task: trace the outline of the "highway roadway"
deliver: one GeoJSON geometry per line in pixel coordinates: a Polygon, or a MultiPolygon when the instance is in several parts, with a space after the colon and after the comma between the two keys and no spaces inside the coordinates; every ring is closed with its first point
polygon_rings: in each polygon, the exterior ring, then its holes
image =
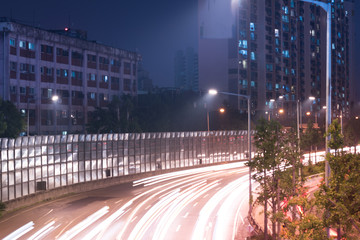
{"type": "Polygon", "coordinates": [[[128,183],[73,195],[13,212],[0,219],[0,239],[59,239],[63,240],[74,239],[115,239],[119,240],[152,239],[160,240],[165,239],[191,239],[195,240],[210,239],[226,240],[231,239],[245,239],[249,234],[249,224],[246,218],[248,210],[248,185],[249,181],[248,168],[244,167],[244,163],[231,163],[164,174],[128,183]]]}

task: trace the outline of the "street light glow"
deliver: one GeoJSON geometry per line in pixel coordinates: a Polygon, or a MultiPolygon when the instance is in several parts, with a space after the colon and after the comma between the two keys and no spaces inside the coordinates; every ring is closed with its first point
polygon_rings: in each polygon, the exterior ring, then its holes
{"type": "Polygon", "coordinates": [[[220,113],[224,113],[225,111],[225,109],[224,108],[220,108],[219,111],[220,113]]]}
{"type": "Polygon", "coordinates": [[[315,99],[315,97],[311,96],[310,95],[309,100],[310,100],[314,101],[315,99]]]}
{"type": "Polygon", "coordinates": [[[211,89],[207,92],[211,95],[217,95],[218,93],[219,92],[215,89],[211,89]]]}
{"type": "Polygon", "coordinates": [[[52,95],[52,100],[53,102],[57,102],[59,99],[60,98],[56,95],[54,95],[53,97],[52,95]]]}

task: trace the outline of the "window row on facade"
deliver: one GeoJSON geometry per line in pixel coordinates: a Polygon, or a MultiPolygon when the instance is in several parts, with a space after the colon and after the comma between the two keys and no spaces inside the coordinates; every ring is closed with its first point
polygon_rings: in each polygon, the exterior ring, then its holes
{"type": "MultiPolygon", "coordinates": [[[[84,55],[81,50],[77,51],[70,51],[62,48],[41,44],[40,46],[39,59],[43,61],[60,63],[61,64],[69,64],[73,66],[83,67],[84,66],[90,69],[95,69],[114,72],[118,74],[123,66],[123,74],[131,75],[136,76],[136,64],[132,64],[129,62],[124,61],[121,67],[121,60],[122,59],[110,58],[103,56],[98,56],[95,54],[88,54],[84,55]]],[[[36,55],[36,45],[32,42],[21,40],[18,41],[19,52],[19,56],[27,58],[35,59],[36,55]]],[[[11,55],[17,55],[17,46],[15,38],[10,38],[9,42],[11,55]]]]}
{"type": "MultiPolygon", "coordinates": [[[[54,83],[67,85],[70,84],[74,86],[83,86],[84,80],[84,76],[83,72],[79,71],[71,70],[60,68],[53,68],[44,66],[40,66],[40,81],[47,83],[54,83]]],[[[131,84],[131,79],[124,79],[122,83],[119,76],[113,76],[106,74],[100,74],[88,72],[85,77],[87,87],[91,87],[107,89],[115,90],[132,91],[136,91],[136,83],[133,79],[133,87],[131,84]]],[[[17,68],[18,63],[10,61],[10,78],[31,81],[36,81],[36,66],[31,64],[23,63],[19,63],[19,72],[17,68]]]]}

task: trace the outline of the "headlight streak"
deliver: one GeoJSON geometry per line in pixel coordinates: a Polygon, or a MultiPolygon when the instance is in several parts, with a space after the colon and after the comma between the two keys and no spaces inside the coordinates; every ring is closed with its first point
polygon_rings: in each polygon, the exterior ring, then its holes
{"type": "MultiPolygon", "coordinates": [[[[130,216],[127,218],[130,219],[131,220],[136,214],[139,210],[141,208],[149,201],[155,197],[169,190],[180,186],[188,183],[193,184],[193,182],[199,179],[203,181],[202,178],[208,176],[213,176],[213,173],[205,173],[203,174],[195,177],[193,176],[189,176],[185,178],[181,179],[165,184],[161,186],[156,187],[137,196],[132,200],[134,201],[144,195],[150,194],[150,193],[158,190],[159,189],[166,187],[166,188],[160,191],[155,193],[143,201],[139,204],[137,206],[132,212],[130,216]]],[[[128,220],[125,225],[117,236],[116,238],[117,240],[121,240],[130,223],[130,221],[128,220]]]]}
{"type": "MultiPolygon", "coordinates": [[[[199,214],[199,216],[194,229],[193,232],[192,238],[193,240],[204,239],[206,227],[210,221],[210,218],[212,213],[215,209],[223,200],[226,197],[232,192],[239,186],[247,182],[246,180],[249,176],[244,176],[230,183],[222,189],[215,194],[205,205],[202,209],[199,214]]],[[[224,239],[224,236],[222,236],[222,239],[224,239]]]]}
{"type": "Polygon", "coordinates": [[[74,237],[86,228],[95,222],[107,213],[109,212],[109,207],[107,206],[105,206],[93,214],[89,216],[78,224],[66,232],[61,236],[60,236],[59,240],[66,240],[70,239],[74,237]]]}
{"type": "MultiPolygon", "coordinates": [[[[248,200],[248,195],[247,198],[243,198],[243,199],[240,204],[240,206],[239,206],[236,214],[235,221],[236,222],[234,226],[233,231],[232,239],[235,239],[236,235],[236,232],[239,227],[238,219],[239,219],[241,207],[245,200],[248,200]]],[[[252,183],[253,188],[256,189],[260,184],[254,180],[252,179],[251,183],[252,183]]],[[[245,182],[244,184],[246,184],[245,182]]],[[[248,182],[248,179],[247,180],[248,182]]],[[[242,220],[243,222],[243,219],[242,220]]],[[[244,222],[243,223],[244,225],[244,222]]]]}
{"type": "MultiPolygon", "coordinates": [[[[179,173],[166,174],[146,179],[146,181],[138,184],[144,184],[144,186],[149,186],[167,181],[172,180],[173,182],[154,187],[151,190],[141,193],[125,204],[121,208],[110,215],[108,206],[105,207],[92,214],[71,228],[65,227],[56,238],[61,240],[74,238],[82,232],[86,234],[85,239],[101,239],[105,232],[110,227],[113,222],[124,219],[124,216],[128,216],[128,211],[131,216],[126,222],[125,227],[121,227],[121,233],[117,235],[117,239],[121,239],[125,231],[129,231],[129,220],[132,220],[137,213],[147,201],[159,195],[177,187],[184,188],[187,183],[193,186],[195,181],[199,180],[203,181],[196,184],[205,184],[206,180],[202,180],[205,177],[209,177],[216,178],[216,174],[223,174],[224,170],[240,167],[244,165],[244,162],[238,162],[229,164],[206,167],[198,169],[182,171],[179,173]],[[146,199],[137,204],[135,209],[127,209],[135,201],[146,196],[146,199]],[[90,232],[84,232],[88,227],[90,232]],[[62,232],[68,228],[68,230],[64,233],[62,232]],[[100,221],[99,222],[100,218],[105,219],[100,221]],[[106,214],[111,216],[105,217],[106,214]],[[178,180],[174,179],[176,178],[181,178],[178,180]],[[92,225],[97,225],[94,227],[90,226],[92,225]]],[[[174,220],[176,215],[169,215],[168,206],[172,206],[171,212],[176,213],[181,211],[186,206],[185,202],[195,201],[190,198],[196,199],[196,194],[187,189],[182,193],[178,193],[184,201],[179,203],[177,207],[170,201],[168,203],[166,208],[163,208],[162,212],[167,211],[164,215],[168,214],[166,218],[172,220],[163,223],[166,229],[169,229],[171,224],[174,220]]],[[[34,240],[43,238],[61,225],[55,225],[56,221],[52,221],[33,234],[27,239],[34,240]]],[[[34,222],[29,222],[29,223],[20,228],[4,238],[6,240],[11,239],[17,239],[31,231],[35,226],[34,222]]],[[[164,239],[164,235],[167,231],[160,232],[159,230],[155,229],[163,240],[164,239]]],[[[207,187],[218,187],[219,183],[212,183],[207,185],[207,187]]],[[[230,170],[229,174],[242,172],[237,170],[230,170]]],[[[118,200],[116,204],[120,203],[123,200],[118,200]]],[[[46,215],[53,211],[52,208],[46,215]]],[[[173,202],[178,198],[173,198],[173,202]]],[[[155,217],[159,219],[159,214],[155,217]]],[[[138,219],[142,219],[140,215],[138,219]]],[[[209,188],[205,192],[210,190],[209,188]]],[[[168,195],[165,199],[168,199],[168,195]]]]}
{"type": "Polygon", "coordinates": [[[147,178],[141,179],[133,182],[133,186],[137,186],[143,184],[146,186],[155,184],[163,181],[167,181],[172,179],[184,176],[189,175],[200,173],[211,171],[216,171],[225,170],[233,168],[243,167],[245,163],[246,162],[235,162],[237,163],[232,163],[221,165],[211,166],[202,168],[192,169],[181,171],[154,176],[147,178]]]}
{"type": "Polygon", "coordinates": [[[191,202],[198,198],[205,193],[219,185],[219,180],[212,183],[204,186],[205,185],[196,186],[196,188],[192,188],[188,189],[182,193],[181,197],[178,197],[171,205],[162,217],[157,225],[155,232],[152,238],[159,240],[166,239],[167,232],[173,222],[174,222],[175,218],[179,216],[181,211],[191,202]]]}
{"type": "Polygon", "coordinates": [[[139,221],[134,228],[128,238],[128,240],[139,239],[141,239],[145,232],[148,227],[149,224],[152,223],[153,219],[157,218],[162,211],[163,211],[163,207],[161,206],[168,206],[171,201],[175,198],[179,196],[180,189],[176,189],[176,190],[172,192],[167,196],[162,199],[151,208],[145,214],[139,221]]]}
{"type": "MultiPolygon", "coordinates": [[[[232,225],[234,229],[234,225],[236,218],[236,214],[231,214],[237,212],[237,207],[241,208],[241,204],[237,205],[238,200],[242,198],[242,196],[248,187],[248,183],[245,179],[249,176],[245,176],[229,184],[226,188],[228,188],[227,196],[221,205],[217,213],[217,216],[213,234],[213,239],[216,240],[229,239],[228,235],[229,231],[226,230],[232,225]]],[[[244,197],[245,200],[249,197],[244,197]]]]}
{"type": "Polygon", "coordinates": [[[52,221],[46,225],[34,234],[29,238],[27,239],[30,240],[35,240],[40,239],[51,231],[56,227],[52,226],[55,224],[55,221],[52,221]]]}
{"type": "Polygon", "coordinates": [[[106,230],[110,225],[110,224],[125,213],[125,209],[129,207],[133,202],[134,201],[129,201],[114,213],[107,218],[103,221],[86,235],[83,239],[92,239],[97,235],[99,236],[95,239],[101,239],[102,236],[106,230]]]}
{"type": "Polygon", "coordinates": [[[19,238],[25,234],[30,231],[34,228],[34,222],[32,221],[28,223],[19,228],[4,238],[2,239],[5,240],[15,240],[19,238]]]}

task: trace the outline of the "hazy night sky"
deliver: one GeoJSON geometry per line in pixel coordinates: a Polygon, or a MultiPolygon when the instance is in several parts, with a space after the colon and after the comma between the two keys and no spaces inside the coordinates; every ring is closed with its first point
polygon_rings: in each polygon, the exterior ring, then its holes
{"type": "Polygon", "coordinates": [[[89,40],[95,40],[111,46],[133,51],[137,50],[142,56],[145,69],[149,71],[155,85],[164,86],[173,86],[173,59],[176,51],[191,46],[197,50],[197,0],[105,0],[101,1],[95,0],[68,0],[56,1],[50,0],[44,1],[15,0],[11,1],[3,1],[0,10],[0,17],[11,17],[24,23],[46,29],[62,29],[70,24],[69,28],[87,30],[89,40]]]}

